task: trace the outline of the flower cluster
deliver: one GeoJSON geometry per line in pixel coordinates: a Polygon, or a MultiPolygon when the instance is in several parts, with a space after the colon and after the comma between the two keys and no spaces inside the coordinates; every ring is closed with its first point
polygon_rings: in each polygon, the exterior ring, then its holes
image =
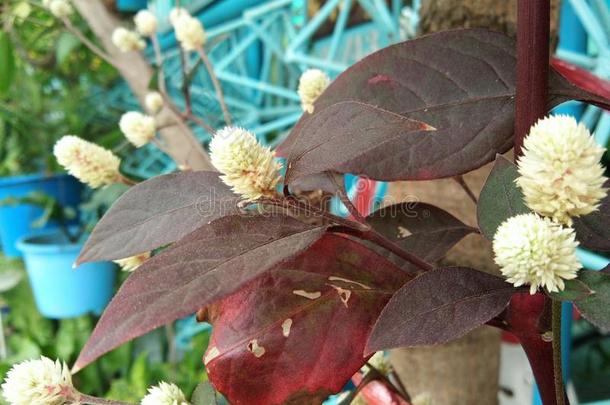
{"type": "Polygon", "coordinates": [[[124,52],[139,51],[145,48],[146,45],[144,40],[140,36],[137,32],[129,30],[123,27],[118,27],[113,31],[112,36],[112,42],[120,51],[124,52]]]}
{"type": "Polygon", "coordinates": [[[8,403],[12,405],[61,405],[72,400],[75,392],[73,386],[70,372],[66,364],[62,364],[58,360],[54,362],[46,357],[42,357],[37,360],[28,360],[15,365],[9,370],[2,385],[3,394],[8,403]]]}
{"type": "Polygon", "coordinates": [[[141,10],[135,15],[134,20],[135,25],[137,30],[140,35],[145,36],[153,36],[156,32],[158,25],[157,16],[156,18],[155,14],[147,10],[141,10]]]}
{"type": "Polygon", "coordinates": [[[155,137],[156,127],[155,121],[153,117],[134,111],[123,114],[119,123],[119,127],[128,140],[136,147],[140,147],[148,143],[155,137]]]}
{"type": "Polygon", "coordinates": [[[185,398],[184,393],[176,385],[164,382],[160,382],[159,385],[149,388],[148,393],[141,401],[141,405],[189,405],[185,398]]]}
{"type": "Polygon", "coordinates": [[[49,10],[55,17],[60,18],[65,18],[70,16],[73,12],[73,8],[68,0],[43,0],[43,6],[49,10]]]}
{"type": "Polygon", "coordinates": [[[268,149],[259,144],[254,134],[242,128],[236,127],[226,127],[216,133],[210,145],[210,153],[212,164],[224,175],[220,178],[237,193],[241,195],[247,200],[254,200],[264,197],[271,197],[275,195],[275,190],[280,179],[280,165],[274,160],[274,154],[268,149]]]}
{"type": "Polygon", "coordinates": [[[322,71],[318,69],[309,69],[301,75],[298,88],[298,93],[300,97],[303,110],[309,113],[313,113],[315,100],[321,95],[330,83],[330,78],[322,71]]]}
{"type": "Polygon", "coordinates": [[[569,116],[555,116],[542,119],[533,126],[524,142],[524,151],[518,162],[520,176],[517,180],[518,186],[522,189],[526,203],[533,211],[567,225],[571,225],[572,218],[588,214],[596,210],[607,190],[602,187],[606,179],[603,175],[604,171],[600,161],[605,149],[598,146],[586,127],[569,116]]]}
{"type": "Polygon", "coordinates": [[[543,287],[552,293],[564,289],[564,280],[576,279],[577,273],[581,266],[576,255],[576,248],[579,244],[575,239],[575,231],[571,228],[565,228],[556,222],[533,213],[513,216],[501,224],[496,233],[493,242],[493,248],[496,263],[501,267],[501,271],[508,281],[516,286],[530,285],[530,293],[535,294],[539,287],[543,287]]]}
{"type": "Polygon", "coordinates": [[[120,178],[119,167],[120,163],[120,159],[110,151],[90,142],[84,140],[74,135],[66,135],[57,142],[54,147],[54,154],[59,164],[63,166],[69,173],[93,188],[117,182],[120,178]]]}
{"type": "Polygon", "coordinates": [[[202,24],[198,19],[190,15],[185,9],[180,8],[178,9],[173,9],[170,15],[170,21],[174,28],[177,40],[185,51],[192,51],[200,49],[203,47],[206,41],[206,34],[202,24]]]}
{"type": "Polygon", "coordinates": [[[132,256],[127,258],[114,260],[114,262],[118,264],[124,272],[125,271],[130,272],[134,271],[148,260],[151,256],[151,252],[147,252],[132,256]]]}

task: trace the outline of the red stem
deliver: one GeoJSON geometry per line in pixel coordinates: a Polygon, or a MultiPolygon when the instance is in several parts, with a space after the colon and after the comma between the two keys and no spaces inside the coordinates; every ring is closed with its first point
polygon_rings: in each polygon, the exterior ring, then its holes
{"type": "Polygon", "coordinates": [[[544,405],[557,405],[555,391],[553,361],[553,353],[552,342],[542,341],[541,335],[535,336],[524,336],[520,337],[520,342],[526,353],[536,381],[544,405]]]}
{"type": "Polygon", "coordinates": [[[518,0],[517,59],[517,78],[514,145],[516,158],[520,155],[524,137],[527,135],[531,126],[539,119],[545,116],[547,112],[550,32],[550,0],[518,0]]]}

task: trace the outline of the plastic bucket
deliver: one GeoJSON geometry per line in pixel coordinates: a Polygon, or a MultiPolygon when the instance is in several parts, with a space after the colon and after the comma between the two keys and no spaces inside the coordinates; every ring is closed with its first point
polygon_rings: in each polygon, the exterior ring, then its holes
{"type": "MultiPolygon", "coordinates": [[[[75,178],[66,174],[60,174],[46,176],[42,174],[33,174],[31,175],[16,176],[0,178],[0,201],[13,197],[23,197],[33,192],[41,192],[53,197],[63,206],[69,206],[77,208],[80,202],[82,186],[75,178]]],[[[28,204],[0,206],[0,237],[4,254],[10,258],[20,257],[22,253],[14,246],[17,240],[32,233],[48,231],[57,227],[57,223],[49,222],[44,228],[33,228],[32,223],[43,214],[41,207],[28,204]]]]}
{"type": "Polygon", "coordinates": [[[59,232],[54,232],[21,238],[17,243],[18,248],[22,251],[25,264],[37,307],[42,315],[49,318],[60,319],[75,317],[90,312],[100,315],[113,295],[117,269],[112,262],[100,262],[84,264],[76,268],[72,267],[82,247],[82,243],[69,243],[64,235],[59,232]]]}

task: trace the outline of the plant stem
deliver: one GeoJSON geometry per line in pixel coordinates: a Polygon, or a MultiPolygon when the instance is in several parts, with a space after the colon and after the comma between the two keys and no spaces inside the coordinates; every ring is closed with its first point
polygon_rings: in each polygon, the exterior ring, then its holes
{"type": "Polygon", "coordinates": [[[231,125],[232,121],[226,104],[223,92],[217,77],[214,71],[212,64],[203,48],[199,48],[198,51],[199,55],[205,66],[211,79],[213,85],[215,90],[218,101],[221,107],[226,125],[231,125]]]}
{"type": "Polygon", "coordinates": [[[406,251],[384,236],[372,229],[365,232],[359,232],[359,237],[374,243],[386,249],[419,268],[424,271],[430,271],[434,269],[433,265],[406,251]]]}
{"type": "Polygon", "coordinates": [[[562,361],[561,342],[562,302],[553,300],[552,303],[552,332],[553,338],[552,342],[553,356],[553,363],[556,401],[558,405],[565,405],[565,391],[563,382],[562,361]]]}
{"type": "Polygon", "coordinates": [[[524,138],[533,124],[547,113],[548,77],[549,68],[550,16],[550,0],[518,0],[517,47],[517,77],[515,117],[515,132],[514,137],[515,159],[520,156],[524,138]]]}
{"type": "Polygon", "coordinates": [[[133,405],[132,403],[124,402],[123,401],[109,400],[95,397],[80,393],[78,398],[81,403],[95,405],[133,405]]]}
{"type": "Polygon", "coordinates": [[[105,61],[112,66],[118,69],[117,65],[115,63],[109,55],[96,45],[92,42],[79,30],[72,24],[68,17],[65,17],[61,19],[67,30],[77,37],[89,50],[105,61]]]}
{"type": "Polygon", "coordinates": [[[452,178],[458,183],[468,196],[474,203],[476,206],[478,203],[477,198],[471,189],[467,184],[464,179],[463,176],[459,175],[452,178]]]}
{"type": "Polygon", "coordinates": [[[187,114],[190,114],[192,110],[192,104],[191,100],[190,89],[188,81],[187,64],[186,54],[182,48],[183,47],[179,47],[181,66],[183,81],[182,86],[182,90],[185,102],[185,107],[187,114]]]}
{"type": "Polygon", "coordinates": [[[553,350],[551,342],[543,341],[540,335],[528,336],[519,336],[521,344],[525,351],[531,367],[544,405],[560,405],[556,402],[553,366],[553,350]]]}
{"type": "Polygon", "coordinates": [[[164,74],[163,59],[160,46],[159,41],[156,34],[150,36],[153,47],[158,71],[158,78],[157,78],[159,89],[162,93],[166,93],[165,79],[164,74]]]}

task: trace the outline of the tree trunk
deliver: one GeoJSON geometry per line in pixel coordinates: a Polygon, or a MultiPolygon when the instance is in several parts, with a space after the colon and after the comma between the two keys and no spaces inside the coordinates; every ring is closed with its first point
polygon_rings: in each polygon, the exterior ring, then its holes
{"type": "MultiPolygon", "coordinates": [[[[120,73],[135,95],[139,99],[141,104],[149,90],[148,86],[153,75],[153,71],[143,55],[137,52],[122,53],[113,45],[111,37],[114,29],[121,24],[109,11],[101,0],[73,0],[74,5],[80,14],[87,22],[89,26],[113,61],[120,73]]],[[[215,170],[211,164],[208,156],[201,144],[197,141],[192,132],[186,125],[178,125],[177,121],[183,119],[166,107],[157,117],[159,122],[175,124],[161,129],[160,133],[168,153],[180,167],[196,170],[215,170]]]]}
{"type": "MultiPolygon", "coordinates": [[[[399,349],[392,352],[392,362],[410,394],[429,393],[435,404],[450,405],[476,404],[481,405],[493,405],[498,403],[498,390],[500,335],[498,330],[485,326],[456,341],[445,345],[408,349],[399,349]]],[[[475,0],[423,0],[420,16],[420,34],[465,27],[482,27],[506,33],[514,37],[516,33],[517,1],[475,0]]],[[[442,179],[433,181],[394,183],[390,185],[387,203],[406,200],[427,202],[443,208],[470,225],[476,226],[476,207],[454,179],[442,179]]],[[[452,249],[444,261],[445,264],[469,266],[486,272],[497,273],[498,269],[493,261],[490,242],[479,235],[470,235],[452,249]]],[[[488,165],[463,177],[477,196],[492,167],[488,165]]],[[[559,0],[552,0],[551,38],[556,39],[559,0]]]]}

